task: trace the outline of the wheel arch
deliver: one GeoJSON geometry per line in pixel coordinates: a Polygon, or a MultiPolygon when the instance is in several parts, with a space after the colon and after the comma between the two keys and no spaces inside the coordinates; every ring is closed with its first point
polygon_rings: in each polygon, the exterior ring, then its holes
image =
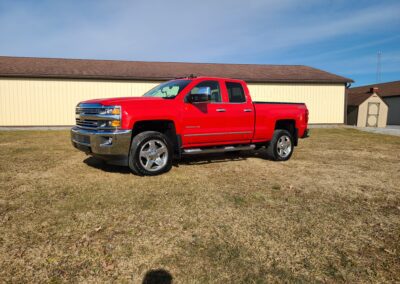
{"type": "Polygon", "coordinates": [[[176,130],[175,124],[173,120],[142,120],[140,121],[136,121],[133,126],[132,133],[132,138],[141,133],[145,131],[156,131],[162,133],[168,137],[173,146],[174,152],[174,156],[179,158],[181,153],[181,140],[180,135],[177,135],[176,130]]]}
{"type": "Polygon", "coordinates": [[[296,121],[293,119],[280,119],[275,122],[275,130],[280,129],[282,129],[286,130],[291,134],[293,138],[294,146],[297,146],[298,144],[298,130],[296,127],[296,121]]]}

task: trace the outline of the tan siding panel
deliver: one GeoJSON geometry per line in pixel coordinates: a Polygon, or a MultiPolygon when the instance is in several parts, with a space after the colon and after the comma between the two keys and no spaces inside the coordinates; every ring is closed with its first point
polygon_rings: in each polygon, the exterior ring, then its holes
{"type": "Polygon", "coordinates": [[[84,100],[99,98],[113,97],[140,96],[159,83],[155,82],[123,81],[111,81],[51,79],[12,79],[0,78],[0,126],[23,126],[27,125],[31,126],[50,125],[71,125],[75,124],[74,109],[77,103],[84,100]]]}
{"type": "MultiPolygon", "coordinates": [[[[133,96],[140,96],[157,84],[158,82],[103,80],[45,79],[16,79],[0,78],[0,126],[20,126],[29,125],[33,126],[48,125],[74,125],[74,109],[77,103],[84,100],[99,98],[133,96]]],[[[344,117],[344,84],[306,84],[282,83],[272,84],[249,84],[249,88],[254,100],[263,101],[294,102],[305,102],[310,111],[310,123],[343,123],[344,117]]]]}
{"type": "Polygon", "coordinates": [[[344,84],[297,84],[293,83],[259,84],[250,83],[248,86],[253,100],[258,101],[283,102],[295,102],[306,103],[310,113],[309,116],[309,123],[325,123],[342,124],[344,121],[344,99],[345,89],[344,84]]]}

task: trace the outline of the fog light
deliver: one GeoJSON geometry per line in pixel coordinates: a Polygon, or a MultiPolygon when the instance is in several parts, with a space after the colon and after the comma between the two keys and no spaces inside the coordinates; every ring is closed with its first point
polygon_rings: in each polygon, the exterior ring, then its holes
{"type": "Polygon", "coordinates": [[[102,140],[101,146],[108,146],[112,145],[113,141],[113,138],[111,137],[102,137],[101,141],[102,140]]]}

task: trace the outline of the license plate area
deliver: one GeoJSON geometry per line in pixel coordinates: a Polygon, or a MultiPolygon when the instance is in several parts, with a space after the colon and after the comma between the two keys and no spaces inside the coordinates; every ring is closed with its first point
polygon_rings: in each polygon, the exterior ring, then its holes
{"type": "Polygon", "coordinates": [[[75,133],[73,135],[73,140],[78,143],[81,143],[90,145],[90,136],[82,135],[75,133]]]}

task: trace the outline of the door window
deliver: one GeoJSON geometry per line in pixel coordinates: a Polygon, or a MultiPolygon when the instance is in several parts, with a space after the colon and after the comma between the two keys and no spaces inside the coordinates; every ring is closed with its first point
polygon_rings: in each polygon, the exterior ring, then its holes
{"type": "Polygon", "coordinates": [[[244,91],[242,86],[240,83],[232,82],[226,82],[226,86],[228,93],[229,98],[229,102],[234,103],[241,103],[246,102],[246,99],[244,91]]]}
{"type": "Polygon", "coordinates": [[[210,89],[210,97],[211,103],[218,103],[222,101],[221,96],[220,88],[219,86],[219,82],[217,81],[203,81],[194,87],[190,92],[190,94],[194,94],[198,93],[198,89],[201,87],[209,87],[210,89]]]}

